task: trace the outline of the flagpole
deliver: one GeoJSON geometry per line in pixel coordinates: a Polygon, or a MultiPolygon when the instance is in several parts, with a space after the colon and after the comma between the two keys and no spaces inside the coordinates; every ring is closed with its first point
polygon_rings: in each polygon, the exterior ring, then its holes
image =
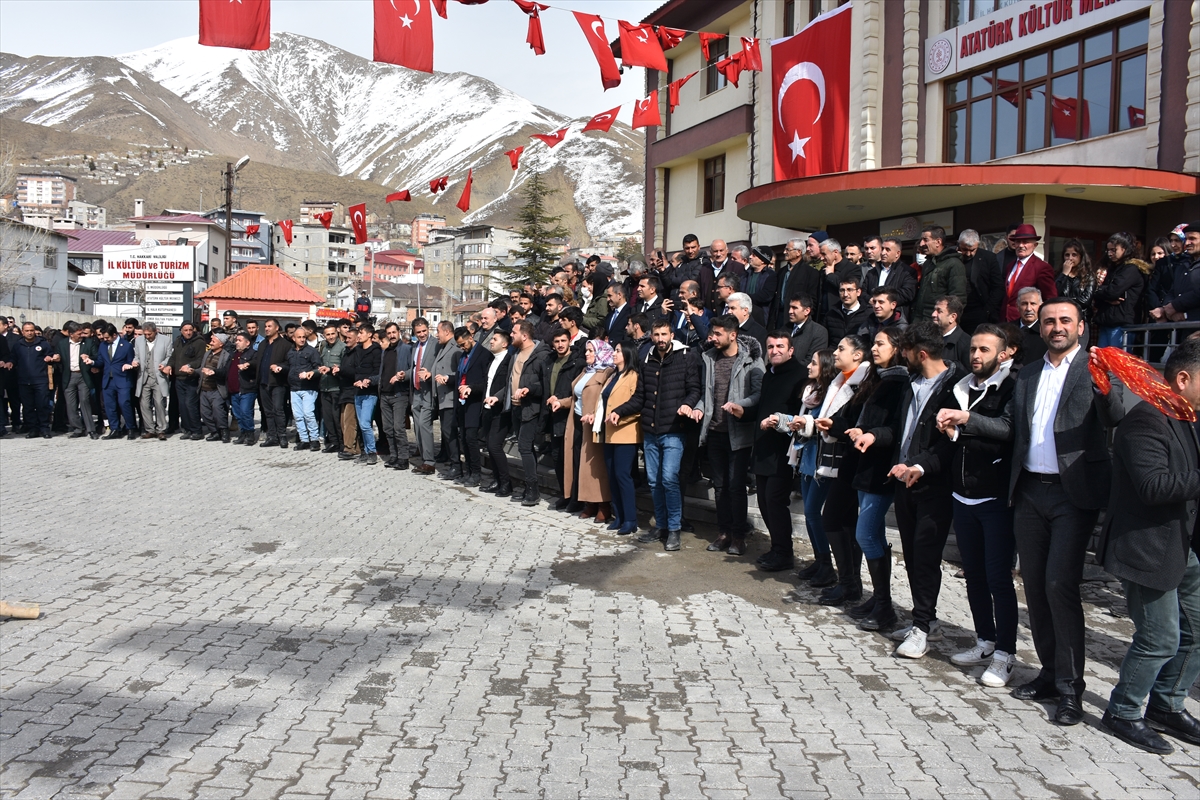
{"type": "Polygon", "coordinates": [[[375,279],[373,265],[373,252],[368,245],[364,245],[364,254],[371,264],[369,296],[372,310],[373,312],[374,288],[374,283],[375,279]]]}

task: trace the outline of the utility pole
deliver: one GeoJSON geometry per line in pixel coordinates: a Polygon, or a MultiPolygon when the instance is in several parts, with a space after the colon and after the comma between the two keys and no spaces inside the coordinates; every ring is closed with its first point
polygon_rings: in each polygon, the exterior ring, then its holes
{"type": "Polygon", "coordinates": [[[229,277],[232,273],[232,253],[231,249],[232,239],[232,199],[234,172],[234,166],[232,162],[227,162],[227,169],[225,173],[225,257],[225,277],[229,277]]]}

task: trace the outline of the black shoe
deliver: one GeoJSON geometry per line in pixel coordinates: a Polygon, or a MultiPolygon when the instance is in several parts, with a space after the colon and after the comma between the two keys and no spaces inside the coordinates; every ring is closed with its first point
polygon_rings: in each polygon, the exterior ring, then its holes
{"type": "Polygon", "coordinates": [[[458,483],[463,479],[464,475],[461,469],[454,469],[439,476],[443,480],[458,483]]]}
{"type": "MultiPolygon", "coordinates": [[[[42,433],[41,435],[43,439],[52,439],[52,433],[47,431],[42,433]]],[[[136,439],[136,434],[131,434],[128,438],[132,439],[136,439]]]]}
{"type": "Polygon", "coordinates": [[[680,550],[681,546],[680,536],[682,531],[678,530],[674,530],[669,532],[668,532],[664,546],[664,549],[669,552],[672,552],[680,550]]]}
{"type": "Polygon", "coordinates": [[[496,493],[500,488],[500,483],[496,477],[492,476],[487,482],[486,484],[481,484],[479,491],[486,493],[496,493]]]}
{"type": "Polygon", "coordinates": [[[500,498],[509,497],[513,497],[513,486],[511,481],[505,480],[507,481],[499,482],[495,491],[496,496],[500,498]]]}
{"type": "Polygon", "coordinates": [[[691,523],[686,520],[682,520],[680,527],[680,531],[684,532],[695,533],[694,527],[691,523]]]}
{"type": "Polygon", "coordinates": [[[289,449],[289,439],[285,438],[279,442],[279,446],[283,449],[289,449]]]}
{"type": "Polygon", "coordinates": [[[239,434],[233,443],[240,445],[245,443],[246,437],[247,434],[244,431],[239,433],[239,434]]]}
{"type": "Polygon", "coordinates": [[[1106,710],[1101,720],[1101,726],[1123,741],[1135,747],[1145,751],[1161,755],[1167,755],[1174,752],[1174,747],[1150,727],[1144,719],[1126,720],[1114,717],[1106,710]]]}
{"type": "Polygon", "coordinates": [[[74,431],[67,437],[70,439],[75,439],[80,438],[86,435],[84,431],[74,431]]]}
{"type": "Polygon", "coordinates": [[[848,599],[847,593],[845,587],[840,584],[836,584],[819,597],[817,602],[822,605],[835,606],[843,605],[848,599]]]}
{"type": "Polygon", "coordinates": [[[338,460],[352,461],[355,460],[359,457],[349,452],[343,451],[338,454],[338,460]]]}
{"type": "Polygon", "coordinates": [[[769,553],[766,557],[760,559],[757,566],[761,570],[767,572],[772,572],[783,571],[791,569],[794,564],[794,559],[780,553],[769,553]]]}
{"type": "Polygon", "coordinates": [[[808,582],[809,586],[813,588],[822,588],[832,586],[836,584],[838,580],[838,576],[831,563],[827,561],[818,562],[818,571],[808,582]]]}
{"type": "Polygon", "coordinates": [[[331,444],[333,445],[328,445],[323,448],[322,452],[326,454],[333,453],[340,451],[341,447],[337,444],[331,444]]]}
{"type": "MultiPolygon", "coordinates": [[[[125,431],[113,429],[108,435],[103,438],[106,440],[113,440],[125,437],[125,431]]],[[[38,434],[31,432],[27,438],[35,438],[38,434]]]]}
{"type": "Polygon", "coordinates": [[[1060,699],[1060,691],[1052,684],[1047,684],[1036,680],[1017,687],[1009,694],[1016,699],[1040,702],[1060,699]]]}
{"type": "Polygon", "coordinates": [[[94,432],[88,435],[93,440],[99,440],[101,437],[99,433],[94,432]]]}
{"type": "Polygon", "coordinates": [[[1145,716],[1146,721],[1152,729],[1162,732],[1193,744],[1200,745],[1200,722],[1187,711],[1173,712],[1165,711],[1148,706],[1145,716]]]}
{"type": "Polygon", "coordinates": [[[527,484],[521,504],[524,507],[530,507],[537,506],[540,502],[540,493],[536,486],[532,484],[527,484]]]}
{"type": "Polygon", "coordinates": [[[512,490],[512,494],[510,497],[510,502],[519,503],[523,500],[525,492],[524,486],[519,492],[515,487],[512,490]]]}
{"type": "Polygon", "coordinates": [[[641,543],[650,543],[662,541],[667,535],[666,529],[656,528],[652,528],[637,537],[637,541],[641,543]]]}
{"type": "Polygon", "coordinates": [[[584,504],[576,500],[571,500],[565,508],[565,511],[570,514],[577,514],[583,510],[584,504]]]}
{"type": "Polygon", "coordinates": [[[309,450],[309,443],[302,441],[295,444],[293,448],[294,450],[298,451],[309,450]]]}
{"type": "Polygon", "coordinates": [[[796,572],[796,577],[801,580],[808,580],[815,576],[820,568],[820,562],[814,561],[796,572]]]}
{"type": "Polygon", "coordinates": [[[569,497],[562,497],[552,504],[552,508],[557,511],[561,511],[565,510],[570,501],[569,497]]]}
{"type": "Polygon", "coordinates": [[[405,471],[410,469],[410,464],[408,460],[404,459],[397,462],[393,468],[399,471],[405,471]]]}
{"type": "Polygon", "coordinates": [[[227,444],[231,442],[231,435],[229,431],[225,431],[222,435],[221,439],[222,443],[227,443],[227,444]]]}
{"type": "Polygon", "coordinates": [[[257,444],[258,440],[258,434],[250,431],[244,444],[247,446],[253,446],[257,444]]]}
{"type": "Polygon", "coordinates": [[[469,488],[479,486],[481,479],[481,473],[477,472],[472,472],[465,480],[462,485],[463,485],[469,488]]]}
{"type": "Polygon", "coordinates": [[[716,540],[715,540],[706,547],[706,551],[711,552],[723,552],[728,548],[732,541],[732,537],[725,533],[721,533],[716,540]]]}
{"type": "Polygon", "coordinates": [[[1067,726],[1073,726],[1079,724],[1083,719],[1083,712],[1079,697],[1072,695],[1063,695],[1060,699],[1054,718],[1055,722],[1060,725],[1067,726]]]}
{"type": "Polygon", "coordinates": [[[858,620],[864,619],[869,616],[874,609],[876,602],[874,595],[860,604],[847,609],[846,614],[853,619],[858,620]]]}
{"type": "Polygon", "coordinates": [[[273,447],[277,447],[279,444],[279,440],[272,438],[266,438],[259,446],[263,448],[273,447]]]}
{"type": "Polygon", "coordinates": [[[398,463],[398,458],[395,456],[389,456],[383,463],[383,467],[390,469],[395,467],[398,463]]]}

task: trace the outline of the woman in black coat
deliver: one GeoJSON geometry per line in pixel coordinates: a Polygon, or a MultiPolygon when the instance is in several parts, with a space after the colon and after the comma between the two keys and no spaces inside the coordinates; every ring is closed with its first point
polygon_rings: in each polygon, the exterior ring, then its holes
{"type": "Polygon", "coordinates": [[[893,455],[903,419],[902,404],[910,376],[899,348],[899,331],[894,327],[881,329],[876,335],[871,350],[876,377],[859,391],[868,394],[856,426],[845,433],[861,454],[852,484],[858,493],[859,513],[856,529],[856,540],[866,558],[874,595],[848,612],[852,618],[860,619],[859,627],[864,630],[877,630],[894,624],[897,618],[890,596],[891,551],[885,533],[885,516],[893,500],[894,485],[888,475],[894,461],[893,455]]]}
{"type": "Polygon", "coordinates": [[[1129,233],[1115,233],[1110,237],[1106,246],[1106,274],[1103,282],[1092,295],[1095,308],[1094,320],[1099,332],[1097,347],[1122,347],[1124,327],[1138,323],[1141,303],[1153,267],[1140,259],[1134,258],[1136,244],[1129,233]]]}

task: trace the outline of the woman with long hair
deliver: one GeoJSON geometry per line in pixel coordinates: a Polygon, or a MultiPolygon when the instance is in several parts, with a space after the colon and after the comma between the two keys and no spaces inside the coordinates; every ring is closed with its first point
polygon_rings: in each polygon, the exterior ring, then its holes
{"type": "Polygon", "coordinates": [[[632,473],[637,459],[637,450],[641,440],[640,413],[622,417],[607,409],[615,409],[630,400],[635,392],[640,375],[638,371],[636,349],[629,342],[621,342],[613,351],[614,370],[606,381],[600,396],[600,405],[597,409],[594,429],[602,429],[604,458],[612,500],[613,520],[607,527],[620,535],[629,535],[637,530],[636,499],[632,473]]]}
{"type": "Polygon", "coordinates": [[[566,510],[579,513],[579,519],[595,517],[596,522],[608,522],[611,514],[608,504],[611,499],[602,446],[592,434],[597,404],[602,390],[614,368],[612,347],[606,342],[596,340],[587,342],[585,354],[586,368],[572,384],[573,398],[564,443],[565,452],[572,454],[565,466],[564,491],[572,499],[566,510]]]}
{"type": "Polygon", "coordinates": [[[855,538],[859,510],[857,492],[853,485],[859,454],[852,446],[846,432],[855,426],[866,400],[867,391],[859,391],[862,384],[872,385],[875,381],[866,341],[857,335],[849,335],[841,340],[834,352],[834,364],[838,372],[817,414],[814,425],[820,433],[817,473],[832,479],[822,514],[822,518],[838,573],[838,583],[820,596],[818,602],[824,605],[840,605],[861,600],[862,595],[861,568],[863,553],[855,538]]]}
{"type": "Polygon", "coordinates": [[[1123,347],[1124,327],[1139,323],[1141,301],[1153,266],[1136,257],[1137,245],[1133,235],[1121,232],[1111,235],[1106,245],[1106,254],[1103,264],[1106,270],[1103,282],[1096,290],[1093,296],[1095,311],[1094,321],[1099,333],[1097,347],[1123,347]]]}
{"type": "Polygon", "coordinates": [[[801,392],[799,412],[794,416],[778,414],[778,429],[793,436],[794,445],[789,460],[798,473],[803,501],[806,530],[814,555],[814,560],[796,573],[799,579],[808,581],[810,587],[823,588],[836,584],[837,575],[833,567],[829,545],[821,519],[822,510],[828,492],[829,480],[816,475],[818,440],[815,434],[814,415],[821,405],[834,379],[839,374],[834,365],[832,348],[826,348],[815,351],[807,367],[808,379],[801,392]]]}
{"type": "Polygon", "coordinates": [[[850,617],[860,620],[859,629],[876,631],[895,624],[897,618],[890,594],[891,552],[885,533],[885,516],[893,500],[894,483],[887,478],[894,461],[893,453],[903,417],[902,406],[905,391],[909,384],[909,373],[900,349],[900,332],[894,327],[880,329],[870,347],[875,379],[859,389],[868,393],[856,426],[845,433],[861,456],[852,483],[858,493],[859,509],[855,538],[866,559],[873,590],[872,597],[847,611],[850,617]]]}
{"type": "Polygon", "coordinates": [[[1171,246],[1171,240],[1167,237],[1158,237],[1154,242],[1150,250],[1149,259],[1151,264],[1155,264],[1172,253],[1171,246]]]}
{"type": "Polygon", "coordinates": [[[1079,239],[1070,239],[1063,246],[1061,265],[1055,279],[1056,288],[1059,296],[1073,298],[1085,311],[1085,316],[1090,317],[1092,298],[1097,285],[1096,274],[1087,250],[1079,239]]]}

